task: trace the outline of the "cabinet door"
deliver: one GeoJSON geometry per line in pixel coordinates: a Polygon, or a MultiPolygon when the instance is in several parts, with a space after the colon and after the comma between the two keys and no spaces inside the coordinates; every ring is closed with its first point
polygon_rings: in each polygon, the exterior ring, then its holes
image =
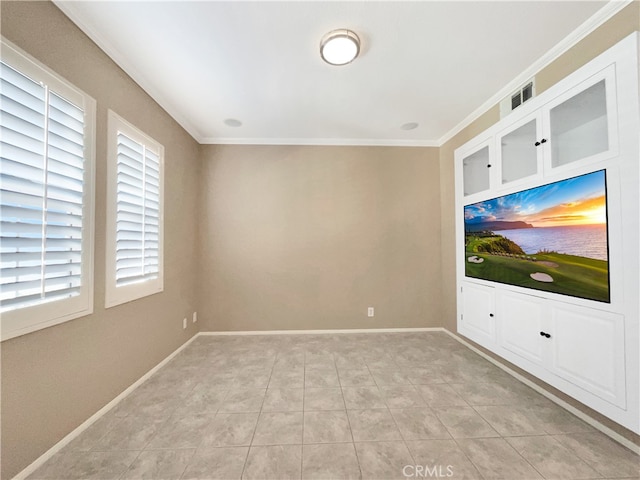
{"type": "Polygon", "coordinates": [[[545,118],[548,123],[546,141],[547,168],[556,169],[566,166],[577,166],[578,161],[583,164],[600,161],[616,155],[618,150],[617,135],[617,123],[615,89],[615,71],[613,65],[556,98],[545,107],[545,118]]]}
{"type": "Polygon", "coordinates": [[[492,169],[491,158],[491,150],[489,145],[485,144],[474,152],[462,158],[463,191],[465,197],[488,190],[491,186],[492,169]]]}
{"type": "Polygon", "coordinates": [[[541,121],[541,112],[540,111],[519,121],[497,135],[497,154],[500,184],[505,186],[530,180],[534,177],[541,175],[542,171],[542,152],[540,140],[542,136],[541,121]]]}
{"type": "Polygon", "coordinates": [[[462,299],[463,309],[461,322],[463,333],[471,338],[480,342],[493,344],[495,337],[495,324],[494,319],[495,297],[494,288],[480,285],[465,283],[462,290],[462,299]]]}
{"type": "Polygon", "coordinates": [[[545,300],[532,296],[503,291],[496,297],[498,309],[498,331],[499,341],[502,347],[528,360],[541,365],[545,362],[546,337],[542,336],[541,332],[546,332],[545,325],[544,304],[545,300]]]}
{"type": "Polygon", "coordinates": [[[550,331],[551,337],[547,340],[552,343],[551,369],[555,374],[624,409],[626,405],[625,392],[625,365],[624,316],[582,307],[554,303],[551,307],[551,322],[550,331]]]}

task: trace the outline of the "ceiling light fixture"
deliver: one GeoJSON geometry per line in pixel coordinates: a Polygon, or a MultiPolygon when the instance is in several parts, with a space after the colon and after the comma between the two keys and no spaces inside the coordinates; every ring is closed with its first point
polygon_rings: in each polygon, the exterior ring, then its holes
{"type": "Polygon", "coordinates": [[[320,53],[323,60],[329,64],[338,66],[345,65],[351,62],[358,56],[360,49],[360,39],[354,32],[346,29],[338,29],[327,33],[322,38],[320,44],[320,53]]]}
{"type": "Polygon", "coordinates": [[[417,122],[409,122],[409,123],[402,124],[400,128],[407,131],[416,129],[419,125],[417,122]]]}

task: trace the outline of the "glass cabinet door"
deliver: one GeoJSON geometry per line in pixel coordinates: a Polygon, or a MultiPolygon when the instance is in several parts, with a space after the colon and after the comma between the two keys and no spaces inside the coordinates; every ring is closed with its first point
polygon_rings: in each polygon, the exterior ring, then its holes
{"type": "Polygon", "coordinates": [[[541,158],[538,125],[538,117],[535,117],[516,127],[498,137],[499,142],[500,176],[502,185],[524,178],[538,174],[540,169],[539,158],[541,158]]]}
{"type": "Polygon", "coordinates": [[[551,168],[556,168],[585,159],[602,159],[602,154],[606,154],[614,150],[612,143],[614,139],[615,111],[613,104],[612,92],[614,84],[614,78],[612,68],[610,74],[600,75],[600,79],[578,86],[573,92],[569,92],[561,101],[549,109],[549,142],[550,164],[551,168]]]}
{"type": "Polygon", "coordinates": [[[467,196],[490,189],[490,171],[491,167],[489,149],[489,145],[463,158],[463,183],[464,195],[467,196]]]}

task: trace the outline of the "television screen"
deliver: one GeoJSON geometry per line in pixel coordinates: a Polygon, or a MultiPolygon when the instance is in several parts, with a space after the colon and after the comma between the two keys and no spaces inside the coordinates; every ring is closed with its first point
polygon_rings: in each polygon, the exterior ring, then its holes
{"type": "Polygon", "coordinates": [[[469,205],[464,207],[465,245],[465,276],[603,302],[610,303],[608,256],[606,181],[605,169],[469,205]]]}

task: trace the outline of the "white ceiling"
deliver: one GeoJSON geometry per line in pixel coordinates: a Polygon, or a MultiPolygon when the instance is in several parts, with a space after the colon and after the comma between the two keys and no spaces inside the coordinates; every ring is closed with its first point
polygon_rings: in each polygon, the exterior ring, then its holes
{"type": "Polygon", "coordinates": [[[565,38],[576,39],[613,7],[604,1],[483,1],[469,2],[447,1],[400,2],[357,1],[312,2],[176,1],[56,1],[57,5],[76,23],[200,143],[410,145],[440,145],[465,122],[504,95],[525,80],[526,70],[535,63],[539,66],[557,53],[565,38]],[[337,28],[348,28],[360,35],[362,46],[360,57],[347,66],[337,67],[324,64],[319,55],[319,42],[324,33],[337,28]],[[242,121],[242,127],[229,127],[223,122],[229,118],[242,121]],[[401,130],[400,125],[410,122],[420,123],[416,130],[401,130]]]}

